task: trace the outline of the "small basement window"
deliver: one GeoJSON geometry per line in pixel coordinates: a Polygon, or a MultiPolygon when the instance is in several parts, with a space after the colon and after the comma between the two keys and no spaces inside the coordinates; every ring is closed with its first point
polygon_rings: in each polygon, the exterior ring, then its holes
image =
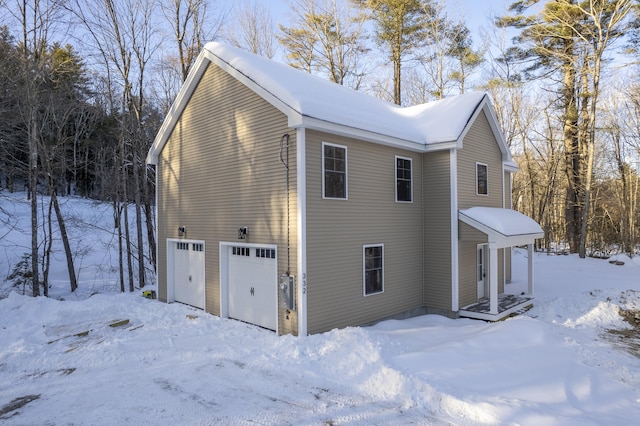
{"type": "Polygon", "coordinates": [[[382,293],[384,289],[384,263],[383,259],[384,251],[384,247],[381,243],[376,245],[363,245],[363,278],[364,296],[380,293],[382,293]]]}

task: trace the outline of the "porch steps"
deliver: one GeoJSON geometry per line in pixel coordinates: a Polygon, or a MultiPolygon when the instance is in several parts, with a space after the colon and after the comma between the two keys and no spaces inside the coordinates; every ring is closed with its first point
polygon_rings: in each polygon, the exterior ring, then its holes
{"type": "Polygon", "coordinates": [[[530,304],[523,307],[522,307],[516,311],[513,312],[508,315],[499,321],[503,321],[509,318],[515,317],[516,316],[523,315],[527,312],[533,307],[533,303],[530,304]]]}

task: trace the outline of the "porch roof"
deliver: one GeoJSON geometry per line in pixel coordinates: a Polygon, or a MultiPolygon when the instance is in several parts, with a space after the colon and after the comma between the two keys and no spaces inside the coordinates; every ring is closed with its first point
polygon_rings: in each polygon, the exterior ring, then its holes
{"type": "Polygon", "coordinates": [[[499,248],[530,244],[536,239],[544,237],[544,232],[536,221],[521,213],[511,209],[487,207],[474,207],[458,211],[459,220],[488,235],[488,239],[489,245],[495,248],[499,248]]]}

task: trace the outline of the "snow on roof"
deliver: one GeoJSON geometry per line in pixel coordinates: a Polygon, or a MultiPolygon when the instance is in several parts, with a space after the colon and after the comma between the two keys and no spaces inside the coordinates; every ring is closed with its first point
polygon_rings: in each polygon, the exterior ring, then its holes
{"type": "Polygon", "coordinates": [[[290,127],[314,129],[373,142],[392,145],[421,152],[434,149],[449,149],[458,147],[472,119],[482,107],[486,112],[505,161],[510,161],[511,157],[497,124],[487,94],[480,92],[473,92],[411,107],[401,107],[293,68],[289,66],[219,42],[206,43],[162,125],[147,156],[147,163],[155,164],[174,127],[208,66],[212,62],[223,69],[287,115],[290,127]]]}
{"type": "Polygon", "coordinates": [[[543,231],[538,223],[529,217],[519,212],[510,209],[486,207],[474,207],[459,211],[460,219],[464,222],[479,229],[484,232],[487,231],[499,234],[500,237],[508,237],[531,236],[533,239],[542,237],[544,235],[543,231]]]}
{"type": "Polygon", "coordinates": [[[474,92],[408,108],[398,106],[366,94],[309,74],[286,65],[219,42],[210,42],[205,45],[205,50],[233,68],[275,97],[301,116],[350,127],[421,144],[429,144],[456,141],[462,134],[471,117],[486,97],[486,93],[474,92]]]}

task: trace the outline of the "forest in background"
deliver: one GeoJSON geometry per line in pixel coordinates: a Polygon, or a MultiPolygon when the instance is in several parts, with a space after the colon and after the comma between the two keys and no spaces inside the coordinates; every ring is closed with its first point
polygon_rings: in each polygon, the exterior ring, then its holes
{"type": "MultiPolygon", "coordinates": [[[[537,220],[546,232],[539,249],[603,256],[613,251],[637,254],[640,242],[639,191],[640,147],[639,0],[520,0],[487,20],[481,32],[473,34],[463,16],[443,0],[289,0],[288,22],[275,22],[266,3],[257,0],[229,3],[213,0],[0,0],[0,190],[28,192],[31,201],[32,249],[24,258],[24,276],[32,282],[32,295],[48,294],[47,278],[53,239],[62,240],[72,291],[77,287],[76,269],[58,196],[71,195],[108,201],[113,207],[114,227],[119,243],[120,289],[125,292],[144,286],[155,269],[154,198],[154,169],[145,164],[146,154],[164,117],[204,44],[214,38],[405,107],[473,90],[489,92],[507,142],[520,169],[513,179],[513,207],[537,220]],[[38,204],[46,194],[47,206],[38,204]]],[[[0,224],[10,226],[8,214],[0,209],[0,224]]]]}

